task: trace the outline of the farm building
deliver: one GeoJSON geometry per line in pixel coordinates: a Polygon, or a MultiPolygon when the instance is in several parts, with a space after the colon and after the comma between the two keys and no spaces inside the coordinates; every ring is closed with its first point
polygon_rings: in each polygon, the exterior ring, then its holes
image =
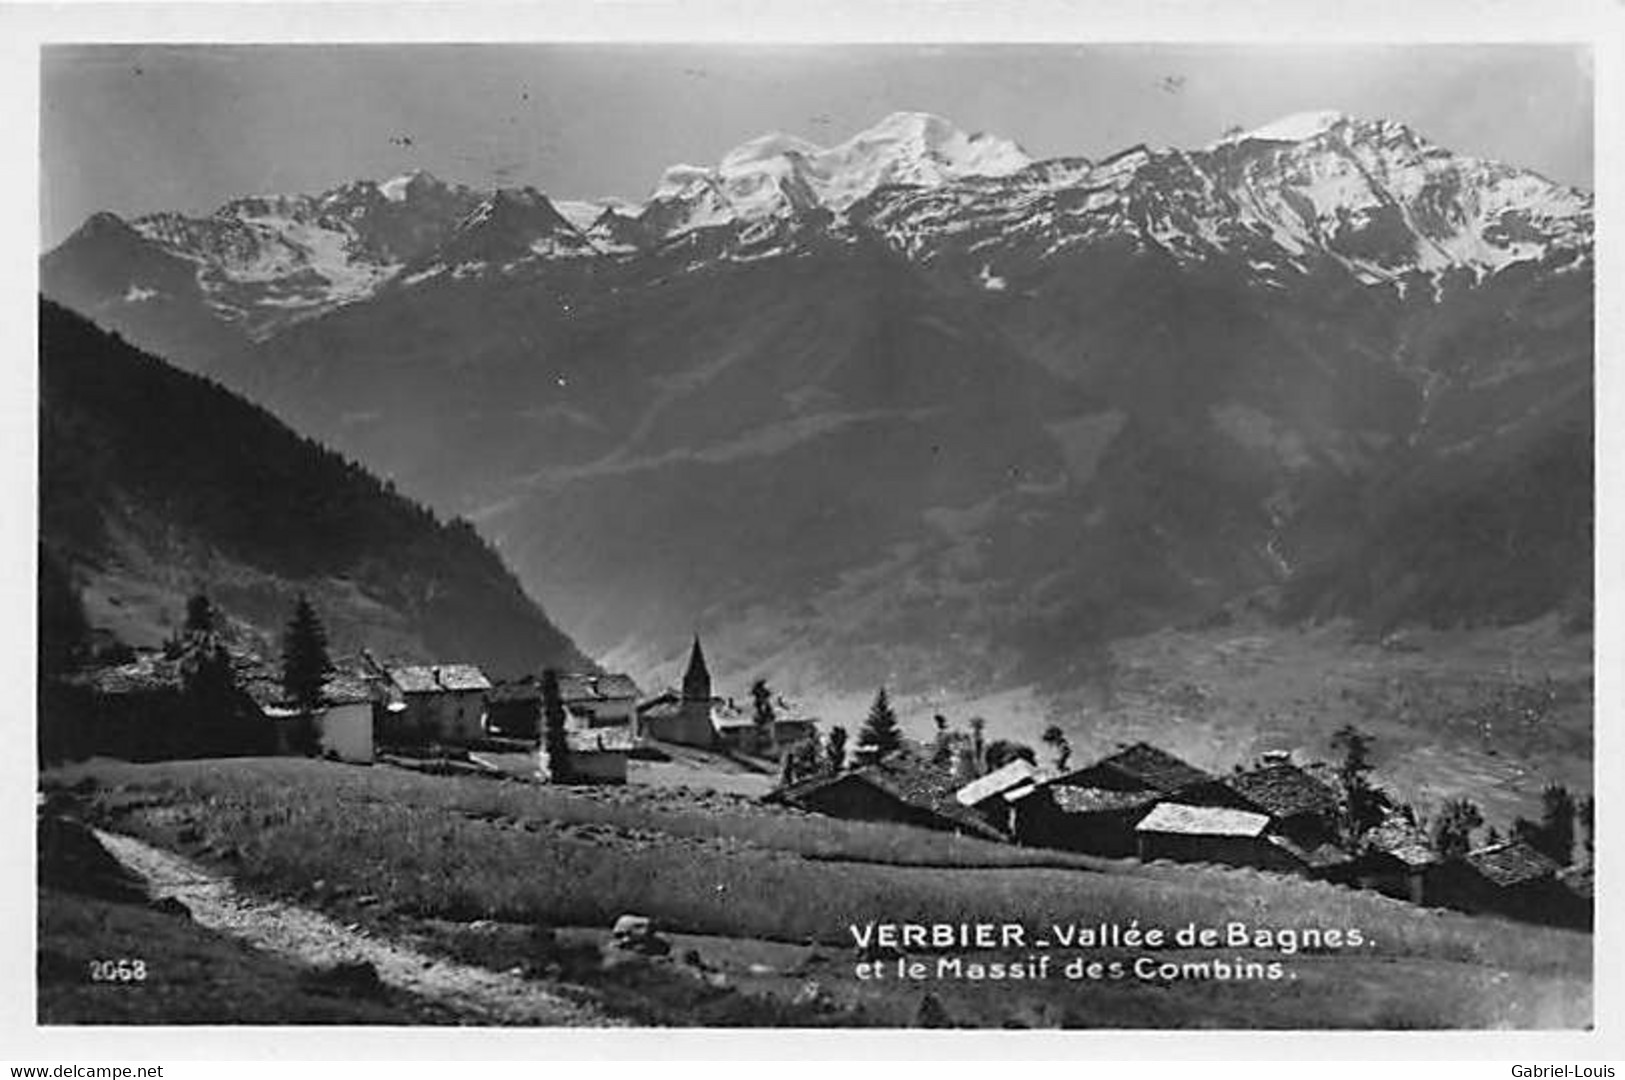
{"type": "Polygon", "coordinates": [[[1245,804],[1273,818],[1272,831],[1306,848],[1313,848],[1337,839],[1338,795],[1329,787],[1302,769],[1288,762],[1275,762],[1223,778],[1222,783],[1245,800],[1245,804]]]}
{"type": "Polygon", "coordinates": [[[1304,863],[1295,853],[1272,841],[1267,832],[1270,822],[1268,815],[1229,807],[1194,806],[1172,802],[1161,802],[1135,826],[1139,858],[1143,860],[1166,859],[1178,862],[1205,862],[1297,873],[1305,871],[1304,863]]]}
{"type": "Polygon", "coordinates": [[[772,742],[775,749],[784,749],[817,739],[818,720],[808,717],[780,717],[775,718],[772,724],[772,742]]]}
{"type": "Polygon", "coordinates": [[[386,728],[387,741],[415,742],[438,741],[453,743],[476,741],[484,736],[485,698],[492,686],[477,666],[464,664],[444,665],[402,665],[385,668],[386,675],[404,708],[389,712],[386,728]]]}
{"type": "Polygon", "coordinates": [[[172,657],[146,651],[128,663],[95,669],[75,676],[54,704],[75,713],[70,722],[85,751],[136,761],[273,753],[275,728],[254,696],[242,686],[236,671],[253,659],[238,655],[230,657],[233,685],[188,694],[186,671],[195,654],[172,657]]]}
{"type": "Polygon", "coordinates": [[[1254,809],[1203,771],[1156,747],[1143,742],[1124,748],[1083,768],[1037,781],[1032,789],[1013,792],[1017,833],[1022,843],[1114,857],[1133,856],[1139,847],[1135,826],[1158,803],[1174,797],[1189,804],[1231,806],[1238,809],[1254,809]]]}
{"type": "Polygon", "coordinates": [[[1529,921],[1567,923],[1574,919],[1574,894],[1558,880],[1559,865],[1523,841],[1511,840],[1478,849],[1461,858],[1446,860],[1433,869],[1426,879],[1426,902],[1474,913],[1495,913],[1529,921]]]}
{"type": "Polygon", "coordinates": [[[566,735],[569,757],[565,775],[558,775],[544,739],[538,747],[538,773],[545,781],[561,783],[623,784],[627,782],[629,757],[636,743],[628,726],[621,725],[567,730],[566,735]]]}
{"type": "Polygon", "coordinates": [[[718,737],[713,721],[713,711],[719,703],[713,698],[711,680],[698,635],[693,640],[690,657],[680,691],[668,691],[637,706],[637,733],[639,737],[706,748],[714,746],[718,737]]]}
{"type": "Polygon", "coordinates": [[[1143,741],[1126,747],[1089,765],[1058,777],[1051,781],[1052,785],[1128,792],[1154,792],[1165,796],[1213,780],[1208,774],[1159,748],[1143,741]]]}
{"type": "Polygon", "coordinates": [[[1014,835],[1016,828],[1016,804],[1006,797],[1013,791],[1031,789],[1037,769],[1024,759],[1017,758],[995,770],[966,784],[955,792],[955,799],[960,805],[977,813],[996,828],[1008,835],[1014,835]]]}
{"type": "Polygon", "coordinates": [[[835,817],[857,820],[894,822],[1002,840],[1005,834],[954,798],[959,785],[947,771],[896,752],[886,760],[838,774],[810,778],[777,790],[768,799],[835,817]]]}
{"type": "Polygon", "coordinates": [[[1348,867],[1347,880],[1361,888],[1371,889],[1386,895],[1419,904],[1425,902],[1427,877],[1439,861],[1424,832],[1411,822],[1396,815],[1364,835],[1360,852],[1348,867]]]}
{"type": "Polygon", "coordinates": [[[565,674],[558,677],[561,702],[566,712],[568,727],[574,730],[613,727],[633,728],[637,718],[638,688],[629,676],[622,674],[565,674]]]}
{"type": "Polygon", "coordinates": [[[541,724],[542,700],[540,678],[531,674],[521,678],[495,683],[486,698],[486,727],[488,732],[495,735],[524,739],[538,738],[541,724]]]}
{"type": "Polygon", "coordinates": [[[368,681],[360,677],[346,674],[336,674],[328,679],[323,689],[325,706],[317,720],[318,747],[322,755],[353,763],[371,763],[374,759],[375,691],[368,681]]]}

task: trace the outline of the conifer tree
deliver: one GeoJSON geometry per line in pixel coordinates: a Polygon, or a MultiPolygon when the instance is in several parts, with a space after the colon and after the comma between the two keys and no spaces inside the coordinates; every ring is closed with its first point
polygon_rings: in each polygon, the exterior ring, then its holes
{"type": "Polygon", "coordinates": [[[1538,849],[1561,865],[1566,866],[1572,863],[1574,856],[1575,822],[1577,809],[1574,798],[1562,784],[1551,784],[1544,789],[1542,797],[1542,819],[1538,832],[1539,838],[1538,849]]]}
{"type": "Polygon", "coordinates": [[[284,689],[297,707],[308,712],[321,707],[323,686],[333,669],[327,650],[327,635],[319,617],[305,595],[300,593],[293,616],[286,629],[283,640],[282,671],[284,689]]]}
{"type": "Polygon", "coordinates": [[[890,705],[886,690],[883,685],[879,690],[859,736],[858,745],[859,756],[866,762],[878,761],[902,746],[902,736],[895,713],[890,705]]]}
{"type": "Polygon", "coordinates": [[[1440,857],[1447,860],[1464,856],[1472,847],[1471,833],[1484,824],[1481,812],[1477,806],[1467,799],[1458,798],[1447,801],[1441,809],[1434,827],[1433,844],[1440,857]]]}
{"type": "Polygon", "coordinates": [[[827,771],[832,775],[840,773],[845,765],[848,734],[843,726],[836,725],[829,731],[827,739],[827,771]]]}
{"type": "Polygon", "coordinates": [[[551,668],[543,671],[541,691],[543,702],[543,731],[544,745],[548,758],[549,779],[555,782],[568,783],[571,776],[570,756],[566,728],[566,713],[562,702],[557,673],[551,668]]]}

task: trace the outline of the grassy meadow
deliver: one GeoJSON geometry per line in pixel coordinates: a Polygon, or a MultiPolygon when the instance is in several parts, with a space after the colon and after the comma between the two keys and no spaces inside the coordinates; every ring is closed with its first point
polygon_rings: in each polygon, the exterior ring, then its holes
{"type": "Polygon", "coordinates": [[[1272,951],[1222,949],[1182,954],[1285,961],[1291,977],[1278,983],[1153,982],[1008,985],[932,983],[950,1014],[970,1023],[1055,1020],[1122,1026],[1274,1026],[1573,1027],[1590,1022],[1591,939],[1587,935],[1424,910],[1370,894],[1252,872],[1118,862],[1018,848],[903,827],[832,820],[764,806],[733,795],[675,789],[565,789],[478,778],[451,778],[295,759],[251,759],[144,765],[97,761],[48,773],[45,786],[78,792],[94,820],[221,866],[246,886],[382,925],[429,920],[518,926],[607,927],[623,912],[651,915],[666,932],[738,941],[793,944],[832,964],[820,983],[839,999],[904,1024],[922,989],[859,984],[852,971],[850,924],[869,922],[1017,922],[1041,932],[1053,924],[1223,925],[1233,920],[1271,928],[1360,928],[1370,943],[1359,949],[1284,956],[1272,951]]]}

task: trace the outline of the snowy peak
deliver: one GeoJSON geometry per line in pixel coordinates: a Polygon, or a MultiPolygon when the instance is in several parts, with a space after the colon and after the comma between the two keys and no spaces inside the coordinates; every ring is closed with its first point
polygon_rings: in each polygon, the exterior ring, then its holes
{"type": "Polygon", "coordinates": [[[695,228],[723,225],[746,225],[770,219],[793,219],[813,211],[840,212],[888,184],[932,189],[965,178],[1010,176],[1033,163],[1015,142],[984,134],[966,134],[941,117],[919,112],[900,112],[828,149],[792,134],[768,133],[730,150],[715,167],[677,165],[667,169],[653,192],[643,219],[657,234],[671,236],[695,228]]]}
{"type": "Polygon", "coordinates": [[[574,224],[564,217],[546,196],[531,186],[519,188],[499,188],[479,204],[458,226],[452,238],[433,255],[446,264],[514,259],[532,254],[558,256],[591,253],[592,245],[574,224]]]}
{"type": "Polygon", "coordinates": [[[1228,135],[1220,142],[1233,143],[1250,141],[1298,143],[1314,138],[1351,119],[1346,114],[1333,110],[1317,110],[1289,115],[1248,131],[1228,135]]]}

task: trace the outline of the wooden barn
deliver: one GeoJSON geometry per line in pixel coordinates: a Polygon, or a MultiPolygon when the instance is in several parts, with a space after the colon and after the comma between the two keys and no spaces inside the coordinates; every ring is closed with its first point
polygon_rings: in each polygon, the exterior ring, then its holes
{"type": "Polygon", "coordinates": [[[1229,807],[1195,806],[1172,802],[1161,802],[1134,826],[1141,861],[1164,859],[1179,862],[1205,862],[1291,873],[1304,873],[1305,865],[1297,854],[1273,841],[1267,831],[1271,822],[1268,815],[1229,807]]]}
{"type": "Polygon", "coordinates": [[[1559,865],[1523,841],[1511,840],[1474,850],[1461,858],[1442,861],[1426,878],[1426,902],[1473,913],[1499,914],[1526,921],[1569,924],[1574,920],[1574,894],[1558,879],[1559,865]]]}
{"type": "Polygon", "coordinates": [[[883,761],[833,775],[813,777],[778,789],[768,799],[830,816],[855,820],[894,822],[994,839],[1005,839],[1002,832],[954,798],[959,785],[948,771],[898,753],[883,761]]]}
{"type": "Polygon", "coordinates": [[[1242,799],[1208,774],[1158,747],[1141,741],[1121,749],[1085,767],[1038,781],[1031,790],[1012,791],[1017,834],[1022,843],[1113,857],[1135,856],[1139,845],[1135,825],[1160,802],[1172,798],[1195,805],[1214,805],[1250,808],[1242,799]]]}
{"type": "Polygon", "coordinates": [[[533,674],[517,679],[502,681],[494,684],[486,699],[486,727],[489,734],[510,738],[531,739],[539,738],[542,710],[541,680],[533,674]]]}
{"type": "Polygon", "coordinates": [[[1288,762],[1276,762],[1225,777],[1221,783],[1245,799],[1244,804],[1270,816],[1273,820],[1272,831],[1307,849],[1313,849],[1338,839],[1339,798],[1334,790],[1301,768],[1288,762]]]}
{"type": "Polygon", "coordinates": [[[955,800],[962,806],[978,814],[991,825],[1007,835],[1014,835],[1016,831],[1016,803],[1007,797],[1012,791],[1031,789],[1038,769],[1024,759],[1016,758],[997,769],[964,785],[955,792],[955,800]]]}
{"type": "Polygon", "coordinates": [[[1419,904],[1426,902],[1427,879],[1439,860],[1424,832],[1411,822],[1395,815],[1376,828],[1369,830],[1362,839],[1361,850],[1350,864],[1347,880],[1361,888],[1370,889],[1392,897],[1419,904]]]}

